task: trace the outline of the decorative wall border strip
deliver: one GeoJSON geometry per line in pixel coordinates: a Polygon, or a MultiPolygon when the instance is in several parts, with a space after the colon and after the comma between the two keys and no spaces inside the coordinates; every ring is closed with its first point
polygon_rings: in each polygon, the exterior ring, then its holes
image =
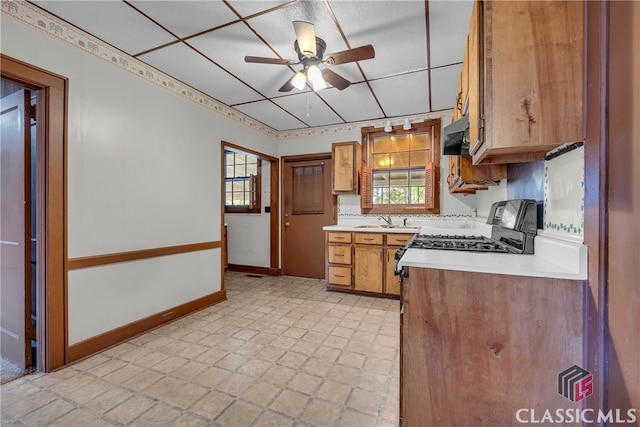
{"type": "Polygon", "coordinates": [[[129,72],[181,97],[266,135],[279,140],[358,132],[363,126],[383,127],[386,121],[390,120],[393,125],[403,124],[405,117],[414,123],[437,117],[443,119],[443,124],[447,123],[445,119],[451,117],[453,110],[445,110],[417,115],[397,118],[382,118],[373,120],[328,126],[281,131],[276,130],[171,77],[135,58],[121,51],[72,25],[60,20],[34,5],[21,0],[2,0],[1,15],[10,17],[58,39],[129,72]]]}
{"type": "Polygon", "coordinates": [[[219,248],[223,247],[221,241],[206,242],[174,246],[156,248],[133,251],[108,254],[76,258],[67,259],[67,269],[71,270],[124,262],[185,253],[191,252],[219,248]]]}

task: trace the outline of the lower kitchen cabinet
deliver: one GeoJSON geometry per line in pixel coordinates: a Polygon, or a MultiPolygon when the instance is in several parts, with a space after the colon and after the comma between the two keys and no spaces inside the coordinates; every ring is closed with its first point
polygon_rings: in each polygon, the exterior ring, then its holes
{"type": "MultiPolygon", "coordinates": [[[[558,376],[564,370],[583,363],[583,303],[586,291],[584,282],[567,280],[491,274],[409,267],[404,272],[401,300],[401,323],[400,414],[402,427],[442,426],[517,425],[516,413],[521,408],[540,417],[548,410],[553,415],[557,409],[575,409],[578,405],[558,393],[558,376]]],[[[563,425],[575,425],[568,421],[563,425]]]]}
{"type": "Polygon", "coordinates": [[[347,232],[327,231],[326,236],[326,281],[328,290],[334,290],[349,291],[359,293],[369,293],[373,295],[386,295],[397,298],[400,293],[400,286],[399,277],[393,274],[395,266],[395,252],[412,238],[414,234],[404,233],[385,233],[347,232]]]}
{"type": "Polygon", "coordinates": [[[350,288],[352,284],[352,259],[351,232],[326,232],[326,260],[327,260],[325,277],[326,277],[327,284],[350,288]]]}
{"type": "Polygon", "coordinates": [[[363,246],[356,246],[354,249],[354,289],[361,291],[383,293],[383,252],[384,250],[382,246],[375,246],[371,247],[363,246]]]}
{"type": "Polygon", "coordinates": [[[385,252],[385,293],[396,295],[400,295],[400,276],[395,276],[395,255],[398,249],[403,245],[409,242],[414,235],[412,234],[388,234],[387,236],[385,252]]]}

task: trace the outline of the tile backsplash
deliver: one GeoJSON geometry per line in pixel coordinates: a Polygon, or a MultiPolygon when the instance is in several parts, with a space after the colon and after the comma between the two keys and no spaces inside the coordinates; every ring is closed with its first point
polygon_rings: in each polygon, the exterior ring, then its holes
{"type": "Polygon", "coordinates": [[[585,184],[584,147],[580,144],[574,144],[571,150],[553,158],[549,158],[557,151],[562,152],[568,147],[562,147],[549,153],[544,165],[544,231],[552,234],[584,240],[584,204],[585,184]]]}

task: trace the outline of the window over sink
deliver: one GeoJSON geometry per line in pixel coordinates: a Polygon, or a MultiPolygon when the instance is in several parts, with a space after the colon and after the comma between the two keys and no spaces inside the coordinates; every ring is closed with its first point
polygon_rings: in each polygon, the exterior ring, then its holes
{"type": "Polygon", "coordinates": [[[403,129],[402,125],[395,127],[389,132],[370,127],[362,129],[363,164],[361,191],[361,206],[364,213],[409,214],[439,214],[439,190],[440,136],[440,119],[415,124],[408,130],[403,129]]]}

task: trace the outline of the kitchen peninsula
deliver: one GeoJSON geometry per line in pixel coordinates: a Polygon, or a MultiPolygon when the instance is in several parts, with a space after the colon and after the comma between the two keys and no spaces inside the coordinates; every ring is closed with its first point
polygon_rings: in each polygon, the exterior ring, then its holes
{"type": "MultiPolygon", "coordinates": [[[[516,423],[516,412],[522,408],[540,413],[551,410],[576,408],[576,404],[556,392],[558,374],[569,367],[582,364],[584,300],[586,293],[586,247],[581,244],[540,235],[535,238],[535,254],[528,255],[437,250],[407,249],[398,264],[403,273],[401,296],[401,417],[403,426],[446,425],[503,425],[516,423]]],[[[487,234],[487,224],[476,223],[474,233],[487,234]]],[[[448,233],[468,234],[468,229],[449,229],[448,233]]],[[[420,233],[431,231],[425,226],[420,233]]]]}

